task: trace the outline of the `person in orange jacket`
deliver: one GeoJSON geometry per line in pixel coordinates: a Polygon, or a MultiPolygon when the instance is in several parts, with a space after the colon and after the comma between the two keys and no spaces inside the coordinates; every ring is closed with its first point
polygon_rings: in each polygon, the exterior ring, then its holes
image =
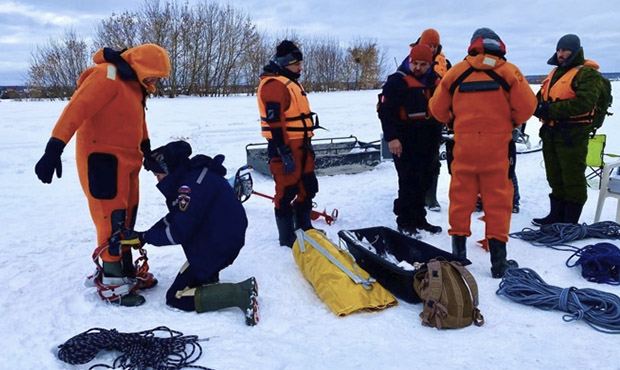
{"type": "Polygon", "coordinates": [[[35,166],[35,173],[43,183],[51,183],[55,171],[59,179],[62,174],[61,154],[67,144],[76,133],[76,160],[80,182],[88,201],[91,216],[96,227],[98,247],[108,245],[100,255],[103,263],[103,275],[98,277],[102,286],[108,288],[99,290],[100,296],[108,301],[126,306],[136,306],[144,303],[144,298],[135,292],[136,287],[149,288],[157,283],[151,274],[137,286],[130,247],[121,248],[117,238],[124,228],[132,229],[136,218],[139,196],[138,174],[145,154],[150,153],[150,144],[145,117],[146,98],[149,93],[154,93],[159,79],[168,77],[171,69],[167,51],[156,44],[144,44],[120,52],[107,48],[97,51],[93,57],[94,65],[85,70],[78,79],[77,88],[55,125],[42,157],[35,166]]]}
{"type": "Polygon", "coordinates": [[[261,124],[262,136],[266,138],[270,170],[275,182],[274,210],[280,245],[291,247],[295,240],[294,230],[299,228],[306,230],[312,228],[311,219],[312,201],[318,190],[318,181],[315,174],[314,152],[311,143],[311,139],[315,125],[306,92],[298,81],[302,71],[303,55],[297,46],[289,40],[284,40],[276,47],[276,53],[265,68],[260,78],[257,95],[261,124]]]}
{"type": "Polygon", "coordinates": [[[505,258],[512,208],[513,188],[509,174],[509,145],[511,141],[513,128],[531,117],[536,107],[536,98],[527,81],[516,66],[505,60],[506,47],[498,35],[489,28],[480,28],[474,32],[465,60],[455,65],[447,72],[429,103],[430,112],[441,122],[453,124],[454,137],[453,160],[451,166],[452,174],[449,193],[449,219],[453,253],[461,257],[466,257],[466,238],[471,235],[470,224],[471,213],[475,210],[477,194],[481,195],[485,214],[486,230],[485,238],[491,254],[491,273],[494,278],[501,278],[508,268],[518,266],[516,262],[505,258]]]}

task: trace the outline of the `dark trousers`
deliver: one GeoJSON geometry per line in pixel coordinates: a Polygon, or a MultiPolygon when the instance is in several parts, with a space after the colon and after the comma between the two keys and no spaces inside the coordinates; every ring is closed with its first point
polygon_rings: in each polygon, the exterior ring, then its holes
{"type": "Polygon", "coordinates": [[[186,311],[195,311],[195,302],[192,288],[197,288],[203,285],[216,283],[219,282],[219,272],[207,279],[198,279],[194,274],[191,266],[187,265],[187,267],[179,273],[166,293],[166,304],[173,307],[186,311]]]}

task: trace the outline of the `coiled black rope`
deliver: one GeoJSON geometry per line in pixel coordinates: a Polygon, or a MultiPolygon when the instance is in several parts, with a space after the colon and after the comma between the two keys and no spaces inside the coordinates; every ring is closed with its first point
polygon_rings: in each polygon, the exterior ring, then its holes
{"type": "Polygon", "coordinates": [[[612,285],[620,285],[620,249],[612,243],[598,243],[593,245],[589,245],[578,250],[569,257],[566,262],[567,267],[581,266],[581,273],[584,278],[589,281],[599,283],[604,283],[612,285]],[[574,258],[578,259],[574,262],[570,262],[574,258]]]}
{"type": "Polygon", "coordinates": [[[600,332],[611,334],[620,334],[620,297],[613,294],[592,289],[562,288],[549,285],[533,270],[526,268],[507,269],[496,293],[518,303],[529,305],[545,310],[560,310],[568,313],[562,319],[567,322],[578,320],[583,320],[590,326],[600,332]]]}
{"type": "Polygon", "coordinates": [[[169,329],[163,325],[154,329],[131,333],[121,333],[114,329],[110,330],[99,328],[93,328],[75,336],[59,346],[58,358],[67,363],[75,365],[88,363],[95,358],[101,350],[123,352],[114,360],[112,365],[102,364],[94,364],[89,369],[101,368],[131,370],[153,369],[158,370],[172,370],[190,368],[212,370],[203,366],[193,365],[202,355],[202,348],[198,342],[203,341],[194,335],[184,336],[181,332],[169,329]],[[158,332],[164,333],[169,336],[157,336],[158,332]]]}
{"type": "Polygon", "coordinates": [[[541,226],[538,230],[530,228],[525,228],[520,232],[511,233],[509,237],[520,239],[526,241],[535,246],[542,246],[557,250],[575,252],[580,248],[569,245],[569,242],[588,238],[611,239],[620,239],[620,224],[610,221],[602,221],[604,222],[593,223],[592,225],[582,224],[558,223],[541,226]]]}

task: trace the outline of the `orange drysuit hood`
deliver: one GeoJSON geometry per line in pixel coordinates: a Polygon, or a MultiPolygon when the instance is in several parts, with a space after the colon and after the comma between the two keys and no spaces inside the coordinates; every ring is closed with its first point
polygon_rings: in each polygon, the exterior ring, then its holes
{"type": "MultiPolygon", "coordinates": [[[[126,50],[120,55],[131,67],[135,72],[138,80],[146,89],[150,93],[156,92],[156,86],[153,84],[145,84],[144,79],[152,77],[163,78],[169,77],[171,69],[169,57],[167,51],[163,48],[155,44],[144,44],[126,50]]],[[[93,61],[98,64],[106,62],[102,48],[93,55],[93,61]]]]}
{"type": "Polygon", "coordinates": [[[470,55],[465,58],[468,63],[474,68],[478,70],[488,70],[497,68],[505,63],[505,59],[493,55],[481,53],[474,56],[470,55]]]}

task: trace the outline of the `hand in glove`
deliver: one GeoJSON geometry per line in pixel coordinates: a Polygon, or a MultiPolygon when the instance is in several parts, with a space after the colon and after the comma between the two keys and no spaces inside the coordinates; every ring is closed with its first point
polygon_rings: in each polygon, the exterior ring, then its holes
{"type": "Polygon", "coordinates": [[[284,172],[287,174],[291,173],[295,171],[295,164],[292,153],[289,147],[287,146],[280,146],[277,151],[282,161],[284,169],[284,172]]]}
{"type": "Polygon", "coordinates": [[[144,232],[139,232],[132,230],[124,230],[121,235],[120,242],[121,247],[130,247],[134,249],[139,249],[143,246],[144,242],[144,232]]]}
{"type": "Polygon", "coordinates": [[[550,104],[549,102],[542,101],[541,103],[540,101],[535,111],[533,115],[540,119],[547,120],[549,119],[549,112],[550,104]]]}
{"type": "Polygon", "coordinates": [[[57,176],[60,179],[62,174],[62,168],[61,155],[66,144],[59,139],[52,137],[48,142],[44,153],[40,160],[35,164],[35,172],[38,178],[44,183],[51,183],[55,171],[57,176]]]}

